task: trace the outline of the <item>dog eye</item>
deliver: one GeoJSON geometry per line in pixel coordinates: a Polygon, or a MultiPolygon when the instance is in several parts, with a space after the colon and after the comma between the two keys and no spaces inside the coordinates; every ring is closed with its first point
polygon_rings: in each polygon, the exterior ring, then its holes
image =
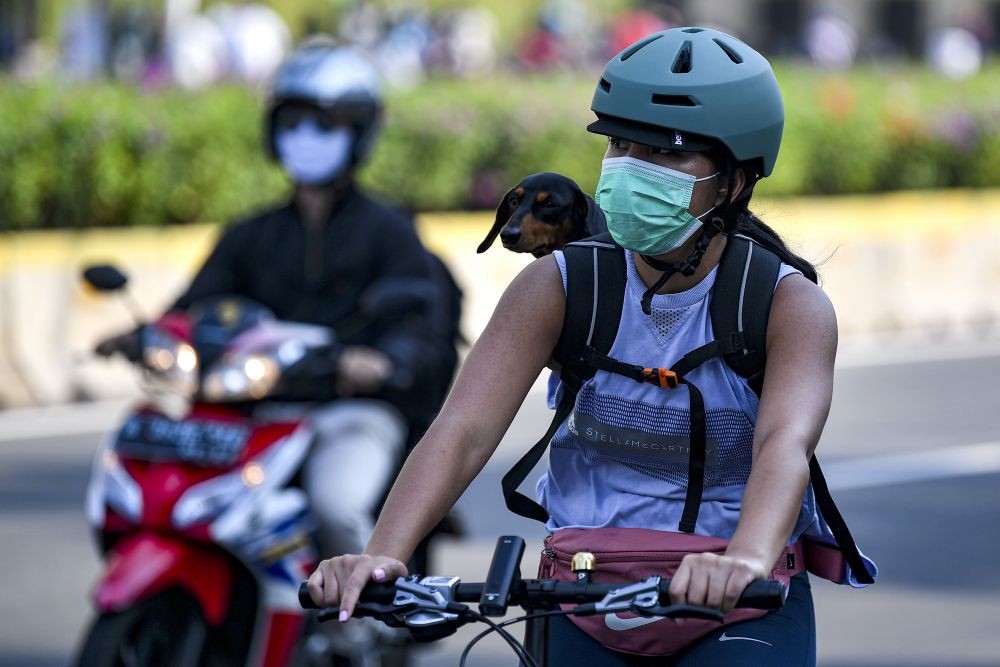
{"type": "Polygon", "coordinates": [[[546,208],[552,208],[557,206],[556,202],[555,202],[551,199],[547,199],[543,202],[543,206],[546,208]]]}
{"type": "Polygon", "coordinates": [[[518,203],[518,199],[516,196],[512,196],[508,198],[507,202],[508,206],[512,207],[516,207],[518,203]]]}

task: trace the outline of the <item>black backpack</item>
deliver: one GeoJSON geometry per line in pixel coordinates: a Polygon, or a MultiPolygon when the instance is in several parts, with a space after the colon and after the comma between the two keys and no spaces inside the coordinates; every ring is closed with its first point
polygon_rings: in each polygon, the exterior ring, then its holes
{"type": "MultiPolygon", "coordinates": [[[[563,247],[567,276],[567,303],[562,331],[553,355],[565,390],[546,433],[503,477],[502,487],[507,507],[519,515],[545,522],[549,518],[544,508],[516,490],[539,461],[553,435],[573,409],[578,391],[584,382],[603,370],[666,388],[687,385],[690,398],[690,452],[688,468],[688,489],[679,530],[694,533],[703,491],[706,450],[705,410],[701,392],[684,377],[703,362],[720,357],[736,374],[748,379],[751,388],[759,395],[763,382],[767,323],[775,283],[781,263],[777,255],[745,236],[732,233],[720,261],[710,308],[714,340],[688,353],[670,368],[647,368],[622,362],[607,356],[618,331],[625,292],[626,268],[624,251],[605,233],[563,247]]],[[[873,583],[849,530],[833,500],[815,455],[810,461],[810,475],[819,510],[832,531],[845,558],[860,583],[873,583]]]]}

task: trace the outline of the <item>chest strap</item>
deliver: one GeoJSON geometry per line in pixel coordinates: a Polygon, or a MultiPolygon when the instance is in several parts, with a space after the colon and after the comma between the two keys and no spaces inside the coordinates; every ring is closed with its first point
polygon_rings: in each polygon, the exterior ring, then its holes
{"type": "Polygon", "coordinates": [[[649,383],[664,388],[677,388],[680,383],[680,375],[671,369],[661,368],[651,368],[625,363],[601,353],[589,345],[583,353],[583,360],[595,370],[601,370],[623,376],[638,382],[649,383]]]}
{"type": "MultiPolygon", "coordinates": [[[[706,416],[703,396],[697,386],[687,380],[675,369],[649,368],[623,362],[600,352],[588,345],[583,355],[583,360],[594,369],[613,373],[641,383],[649,383],[664,389],[675,389],[682,385],[687,386],[689,398],[689,445],[687,487],[685,502],[679,527],[680,532],[694,533],[704,491],[705,466],[707,455],[707,439],[706,416]]],[[[698,363],[724,353],[726,346],[714,341],[686,355],[685,359],[690,357],[698,363]],[[699,357],[705,358],[697,362],[699,357]]]]}

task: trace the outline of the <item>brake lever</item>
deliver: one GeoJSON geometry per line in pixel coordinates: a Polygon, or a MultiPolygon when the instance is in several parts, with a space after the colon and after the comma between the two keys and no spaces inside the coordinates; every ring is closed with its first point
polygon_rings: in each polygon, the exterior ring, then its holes
{"type": "MultiPolygon", "coordinates": [[[[358,618],[369,617],[374,618],[392,627],[405,627],[405,620],[399,616],[414,612],[419,606],[414,603],[408,603],[403,605],[371,603],[364,602],[356,606],[353,616],[358,618]]],[[[340,607],[335,607],[322,610],[317,615],[318,622],[325,622],[335,619],[339,619],[340,607]]]]}
{"type": "Polygon", "coordinates": [[[614,613],[620,611],[635,611],[635,608],[648,609],[659,606],[659,588],[661,578],[657,575],[653,575],[637,583],[613,590],[606,594],[604,598],[596,603],[581,605],[577,608],[577,615],[583,615],[614,613]]]}
{"type": "Polygon", "coordinates": [[[637,604],[628,611],[645,616],[653,616],[671,618],[697,619],[722,622],[725,615],[719,610],[688,604],[662,606],[658,605],[651,607],[641,606],[637,604]]]}
{"type": "Polygon", "coordinates": [[[645,616],[656,616],[670,618],[691,618],[718,621],[722,621],[724,616],[721,611],[694,605],[660,605],[660,577],[655,575],[633,584],[611,591],[598,603],[581,605],[574,609],[576,615],[589,615],[613,613],[626,611],[645,616]]]}
{"type": "Polygon", "coordinates": [[[418,580],[414,577],[396,579],[396,595],[393,603],[398,606],[412,605],[413,609],[405,618],[405,624],[411,628],[421,628],[438,625],[452,625],[456,628],[465,622],[464,617],[469,608],[465,605],[455,602],[455,590],[460,582],[459,577],[425,577],[418,580]]]}

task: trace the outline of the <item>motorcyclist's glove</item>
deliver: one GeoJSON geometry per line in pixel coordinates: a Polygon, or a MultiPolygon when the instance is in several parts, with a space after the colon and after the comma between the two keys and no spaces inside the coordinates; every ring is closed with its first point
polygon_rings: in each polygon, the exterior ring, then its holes
{"type": "Polygon", "coordinates": [[[333,345],[309,349],[303,356],[283,371],[282,376],[286,394],[292,398],[300,400],[304,399],[325,402],[337,397],[335,385],[341,347],[333,345]]]}
{"type": "Polygon", "coordinates": [[[138,362],[142,354],[141,339],[143,324],[130,331],[115,335],[105,339],[98,343],[94,350],[95,354],[106,358],[118,353],[132,363],[138,362]]]}

